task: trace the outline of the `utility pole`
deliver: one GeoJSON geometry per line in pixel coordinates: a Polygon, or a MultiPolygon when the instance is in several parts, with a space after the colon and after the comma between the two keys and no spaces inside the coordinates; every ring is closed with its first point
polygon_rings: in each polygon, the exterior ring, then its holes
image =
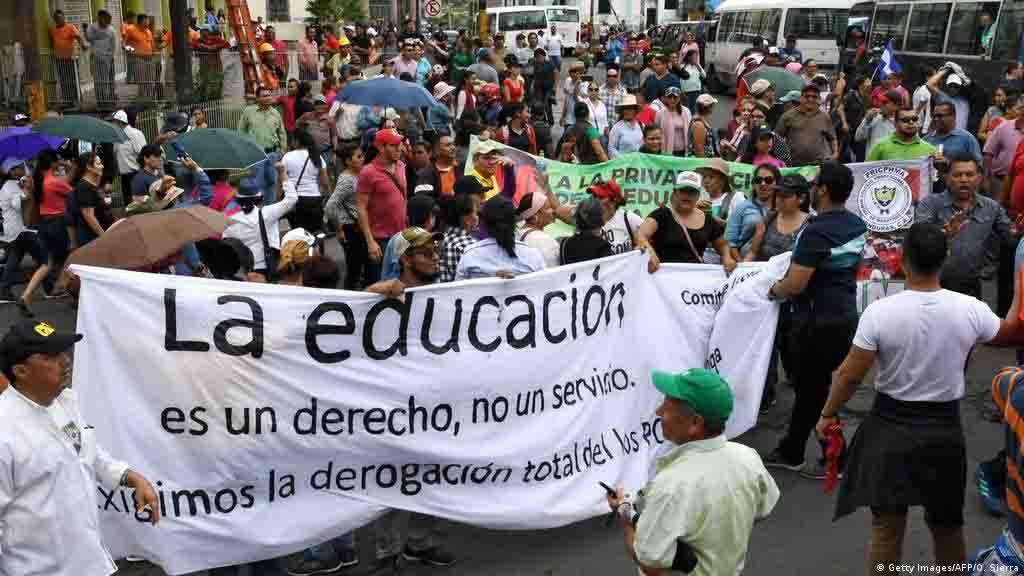
{"type": "Polygon", "coordinates": [[[189,20],[187,0],[170,0],[169,5],[170,11],[172,44],[174,56],[173,62],[174,70],[174,75],[179,104],[193,104],[193,82],[191,61],[192,56],[188,33],[189,20]]]}

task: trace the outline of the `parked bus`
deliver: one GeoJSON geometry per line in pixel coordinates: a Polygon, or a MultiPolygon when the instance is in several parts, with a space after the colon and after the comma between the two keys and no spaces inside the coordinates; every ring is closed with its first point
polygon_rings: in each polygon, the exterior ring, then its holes
{"type": "Polygon", "coordinates": [[[512,47],[516,46],[515,39],[518,34],[542,33],[546,36],[553,24],[563,37],[563,55],[571,55],[580,41],[580,18],[578,6],[514,6],[512,7],[495,7],[487,9],[488,19],[488,30],[493,34],[500,33],[504,35],[506,46],[512,47]]]}
{"type": "MultiPolygon", "coordinates": [[[[866,55],[877,54],[891,39],[897,61],[902,66],[905,87],[911,88],[925,83],[924,70],[926,66],[937,67],[948,61],[959,63],[973,82],[971,127],[979,121],[995,88],[1002,83],[1008,69],[1017,65],[1024,56],[1021,52],[1021,33],[1024,29],[1024,3],[992,1],[944,1],[912,2],[905,0],[884,0],[876,2],[857,3],[851,10],[851,20],[843,48],[849,67],[855,68],[856,38],[852,31],[856,28],[866,36],[866,55]],[[982,22],[991,17],[991,29],[985,30],[982,22]],[[992,37],[987,46],[983,45],[982,37],[992,37]]],[[[859,70],[870,74],[875,66],[861,58],[859,70]]]]}
{"type": "Polygon", "coordinates": [[[735,69],[741,54],[759,39],[780,47],[784,46],[786,35],[795,34],[798,38],[798,47],[805,59],[814,59],[822,69],[838,68],[840,61],[840,46],[853,0],[725,0],[716,11],[718,25],[708,32],[707,56],[709,83],[717,87],[734,87],[737,81],[735,69]]]}

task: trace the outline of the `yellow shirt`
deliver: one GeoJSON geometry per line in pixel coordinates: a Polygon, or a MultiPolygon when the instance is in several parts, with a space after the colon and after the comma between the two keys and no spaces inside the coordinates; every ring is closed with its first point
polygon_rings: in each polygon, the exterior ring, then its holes
{"type": "Polygon", "coordinates": [[[485,192],[484,201],[486,201],[497,195],[501,190],[498,184],[497,178],[494,176],[488,179],[479,174],[474,168],[466,174],[473,177],[483,186],[485,192]]]}

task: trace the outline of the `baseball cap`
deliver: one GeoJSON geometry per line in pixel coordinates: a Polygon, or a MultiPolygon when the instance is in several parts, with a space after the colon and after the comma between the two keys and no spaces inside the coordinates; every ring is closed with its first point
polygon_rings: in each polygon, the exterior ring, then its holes
{"type": "Polygon", "coordinates": [[[14,122],[27,121],[31,119],[28,116],[24,114],[19,113],[14,115],[13,120],[14,122]]]}
{"type": "Polygon", "coordinates": [[[698,192],[703,192],[702,182],[702,178],[698,173],[691,171],[685,171],[678,174],[675,180],[675,189],[690,189],[698,192]]]}
{"type": "Polygon", "coordinates": [[[34,320],[23,320],[12,325],[0,342],[0,365],[5,373],[9,375],[12,367],[23,362],[32,355],[37,354],[55,355],[67,350],[84,337],[80,334],[71,332],[59,331],[51,325],[45,322],[34,320]]]}
{"type": "Polygon", "coordinates": [[[618,205],[624,205],[626,202],[621,187],[613,180],[593,185],[587,188],[587,192],[593,196],[600,199],[611,199],[618,205]]]}
{"type": "Polygon", "coordinates": [[[322,94],[316,94],[313,98],[314,103],[325,103],[327,102],[326,97],[322,94]]]}
{"type": "Polygon", "coordinates": [[[768,80],[762,79],[757,79],[750,87],[749,92],[753,95],[758,96],[763,93],[768,89],[771,88],[771,84],[768,80]]]}
{"type": "Polygon", "coordinates": [[[809,92],[815,92],[820,94],[821,88],[817,84],[813,83],[809,83],[804,86],[801,90],[801,94],[809,92]]]}
{"type": "Polygon", "coordinates": [[[384,129],[377,132],[374,138],[374,146],[379,148],[379,147],[387,145],[398,145],[402,143],[402,137],[395,131],[391,129],[384,129]]]}
{"type": "Polygon", "coordinates": [[[709,94],[705,93],[698,96],[696,100],[696,103],[703,106],[712,105],[719,101],[709,94]]]}
{"type": "Polygon", "coordinates": [[[799,101],[801,97],[801,91],[793,90],[786,93],[779,101],[783,103],[799,101]]]}
{"type": "Polygon", "coordinates": [[[768,54],[773,55],[779,55],[780,53],[779,49],[775,46],[771,46],[768,50],[768,54]]]}
{"type": "Polygon", "coordinates": [[[439,233],[432,233],[420,227],[410,227],[405,229],[394,239],[396,256],[401,257],[411,248],[416,248],[425,246],[431,243],[439,243],[443,238],[443,234],[439,233]]]}
{"type": "Polygon", "coordinates": [[[19,166],[25,165],[25,161],[23,159],[11,157],[5,158],[0,169],[4,173],[9,173],[15,168],[19,166]]]}
{"type": "Polygon", "coordinates": [[[962,86],[964,83],[963,79],[959,75],[955,74],[951,74],[947,77],[946,84],[958,85],[962,86]]]}
{"type": "Polygon", "coordinates": [[[118,121],[128,125],[128,118],[126,112],[123,110],[118,110],[112,114],[109,119],[118,121]]]}
{"type": "Polygon", "coordinates": [[[474,150],[474,156],[479,155],[486,155],[494,153],[500,153],[502,149],[501,145],[495,141],[491,140],[487,140],[479,143],[479,144],[474,150]]]}
{"type": "Polygon", "coordinates": [[[664,93],[665,96],[672,95],[681,96],[681,89],[675,86],[671,86],[666,89],[664,93]]]}
{"type": "Polygon", "coordinates": [[[652,372],[652,381],[657,390],[669,397],[684,401],[707,422],[722,425],[728,420],[733,408],[733,395],[727,382],[714,372],[701,368],[695,368],[679,373],[672,373],[656,371],[652,372]]]}

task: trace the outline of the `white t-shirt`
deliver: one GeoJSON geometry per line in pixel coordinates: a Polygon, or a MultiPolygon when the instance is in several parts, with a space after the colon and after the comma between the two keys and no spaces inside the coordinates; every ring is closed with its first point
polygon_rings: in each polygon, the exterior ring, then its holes
{"type": "Polygon", "coordinates": [[[907,290],[874,302],[867,307],[861,316],[853,344],[862,349],[877,352],[875,389],[901,401],[952,401],[962,398],[965,392],[964,367],[968,353],[975,345],[992,340],[1000,329],[1000,320],[986,304],[972,297],[943,289],[933,292],[907,290]]]}
{"type": "Polygon", "coordinates": [[[0,188],[0,215],[2,215],[2,234],[0,240],[7,242],[13,242],[25,229],[22,213],[23,190],[17,180],[9,179],[0,188]]]}
{"type": "Polygon", "coordinates": [[[922,85],[913,92],[912,99],[912,105],[915,111],[920,110],[920,121],[919,126],[922,134],[929,131],[931,115],[930,108],[930,104],[931,94],[926,85],[922,85]]]}
{"type": "Polygon", "coordinates": [[[297,189],[299,197],[320,197],[319,180],[319,169],[311,160],[307,163],[310,154],[304,149],[290,151],[281,158],[285,166],[288,178],[297,189]],[[298,180],[301,173],[301,182],[298,180]]]}
{"type": "Polygon", "coordinates": [[[517,232],[517,239],[538,250],[542,254],[546,268],[551,268],[559,266],[560,247],[559,242],[550,236],[545,232],[532,229],[526,234],[527,230],[521,226],[517,232]]]}
{"type": "Polygon", "coordinates": [[[549,55],[560,57],[562,52],[563,36],[557,33],[547,36],[546,41],[546,50],[549,55]]]}
{"type": "Polygon", "coordinates": [[[633,250],[633,235],[637,234],[643,222],[643,218],[636,213],[620,208],[614,215],[602,228],[603,237],[611,244],[613,254],[620,254],[633,250]],[[628,218],[629,228],[627,231],[626,220],[628,218]]]}

